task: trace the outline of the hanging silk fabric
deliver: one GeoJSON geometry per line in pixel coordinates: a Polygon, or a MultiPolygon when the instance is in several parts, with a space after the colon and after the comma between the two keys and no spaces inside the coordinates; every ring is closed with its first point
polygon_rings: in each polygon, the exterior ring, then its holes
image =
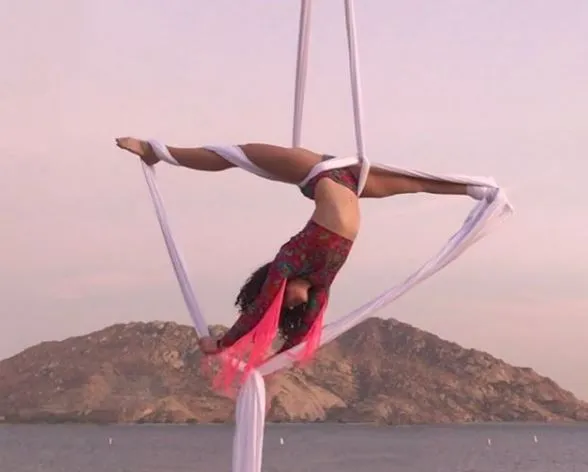
{"type": "MultiPolygon", "coordinates": [[[[357,152],[353,157],[337,158],[319,163],[304,180],[301,185],[323,170],[361,164],[359,193],[363,190],[370,166],[389,170],[399,174],[457,183],[495,188],[490,197],[479,200],[467,216],[462,226],[448,241],[440,251],[400,284],[387,290],[374,299],[323,327],[320,344],[324,345],[363,321],[448,265],[476,242],[488,234],[491,229],[505,217],[512,213],[512,208],[503,190],[490,178],[438,175],[369,162],[365,153],[362,126],[362,114],[359,72],[355,31],[355,21],[352,0],[345,0],[345,9],[357,152]]],[[[236,426],[234,434],[232,472],[261,472],[266,405],[264,376],[292,366],[292,355],[305,347],[298,345],[290,350],[271,358],[247,376],[238,393],[235,413],[236,426]]],[[[199,336],[209,336],[208,327],[188,278],[184,263],[172,236],[161,196],[156,183],[154,169],[143,163],[143,170],[169,254],[189,313],[199,336]]],[[[296,146],[300,145],[303,103],[307,71],[310,10],[310,0],[301,0],[292,143],[296,146]]],[[[206,146],[242,169],[267,179],[274,180],[273,176],[253,164],[237,146],[206,146]]],[[[149,140],[158,158],[172,164],[178,164],[163,145],[156,140],[149,140]]]]}

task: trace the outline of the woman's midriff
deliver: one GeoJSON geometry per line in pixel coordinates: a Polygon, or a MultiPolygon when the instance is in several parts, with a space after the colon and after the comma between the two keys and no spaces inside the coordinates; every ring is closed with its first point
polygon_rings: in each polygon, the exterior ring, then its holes
{"type": "Polygon", "coordinates": [[[360,219],[359,199],[353,191],[327,178],[323,178],[317,184],[315,190],[315,203],[316,207],[314,212],[312,218],[316,223],[334,232],[347,239],[355,240],[359,231],[360,219]]]}

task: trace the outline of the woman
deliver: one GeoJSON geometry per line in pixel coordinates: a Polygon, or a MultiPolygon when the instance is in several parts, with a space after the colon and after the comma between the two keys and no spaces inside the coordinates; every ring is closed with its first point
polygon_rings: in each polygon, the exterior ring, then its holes
{"type": "MultiPolygon", "coordinates": [[[[329,290],[337,274],[347,259],[359,230],[360,221],[359,198],[383,198],[395,195],[424,192],[433,194],[468,195],[476,199],[482,199],[489,193],[487,188],[410,177],[371,167],[363,193],[358,198],[357,189],[360,165],[327,171],[316,176],[301,188],[302,195],[315,201],[314,212],[304,228],[283,245],[273,260],[256,270],[242,288],[236,301],[241,316],[223,336],[200,338],[199,345],[204,354],[216,354],[228,350],[242,359],[248,352],[248,366],[257,366],[266,359],[275,337],[280,332],[284,341],[280,351],[285,351],[305,341],[306,345],[297,356],[298,360],[309,359],[317,348],[322,327],[322,317],[328,301],[329,290]]],[[[280,181],[292,184],[301,182],[316,164],[331,157],[300,148],[291,148],[257,143],[238,146],[254,164],[273,175],[280,181]]],[[[222,171],[235,166],[214,152],[204,148],[178,148],[166,146],[169,152],[181,166],[203,171],[222,171]]],[[[116,139],[118,147],[137,155],[148,165],[155,165],[159,160],[148,142],[127,137],[116,139]]]]}

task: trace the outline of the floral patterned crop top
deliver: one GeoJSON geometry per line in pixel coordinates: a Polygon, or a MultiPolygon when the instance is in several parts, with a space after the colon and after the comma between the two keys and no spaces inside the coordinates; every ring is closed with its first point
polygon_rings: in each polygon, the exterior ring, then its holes
{"type": "Polygon", "coordinates": [[[309,299],[299,332],[293,334],[290,343],[303,337],[328,300],[329,289],[333,281],[349,255],[353,242],[323,227],[311,220],[303,229],[284,244],[271,264],[265,281],[260,294],[254,304],[246,313],[242,313],[236,322],[219,341],[219,346],[225,348],[231,346],[258,324],[279,292],[284,279],[304,278],[312,284],[309,294],[309,299]]]}

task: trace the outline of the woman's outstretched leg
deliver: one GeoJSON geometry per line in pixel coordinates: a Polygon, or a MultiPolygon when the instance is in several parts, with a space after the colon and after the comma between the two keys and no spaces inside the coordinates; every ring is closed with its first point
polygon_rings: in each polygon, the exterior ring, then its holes
{"type": "Polygon", "coordinates": [[[467,195],[477,199],[482,199],[485,195],[485,188],[472,188],[470,185],[402,175],[388,170],[377,168],[370,168],[370,172],[363,192],[361,198],[384,198],[401,194],[426,193],[432,194],[455,195],[467,195]]]}
{"type": "MultiPolygon", "coordinates": [[[[301,148],[292,148],[262,143],[252,143],[237,145],[246,155],[252,163],[273,175],[279,180],[289,183],[296,184],[302,181],[314,166],[321,158],[320,154],[301,148]]],[[[235,167],[234,165],[216,153],[202,147],[192,148],[181,148],[166,146],[169,152],[181,166],[202,171],[220,171],[235,167]]],[[[117,146],[141,157],[146,164],[153,165],[159,161],[152,148],[148,142],[130,137],[116,139],[117,146]]]]}

